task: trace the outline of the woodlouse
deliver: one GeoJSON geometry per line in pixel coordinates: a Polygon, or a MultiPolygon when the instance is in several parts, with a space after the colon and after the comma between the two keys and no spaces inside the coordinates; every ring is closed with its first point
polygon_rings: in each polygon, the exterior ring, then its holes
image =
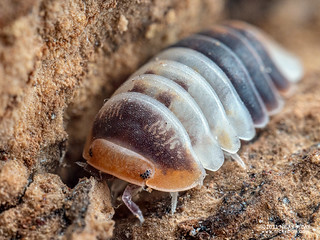
{"type": "Polygon", "coordinates": [[[277,113],[283,105],[281,95],[289,91],[294,83],[302,77],[303,69],[298,59],[280,47],[261,31],[250,25],[239,21],[230,21],[206,31],[185,38],[161,52],[132,75],[103,106],[95,118],[91,132],[84,149],[83,155],[89,164],[101,171],[115,176],[130,183],[125,190],[122,199],[131,211],[143,222],[143,216],[138,206],[130,198],[139,188],[144,187],[172,193],[172,212],[174,212],[177,200],[177,192],[189,189],[197,185],[201,185],[205,176],[205,170],[217,171],[224,162],[224,155],[229,155],[242,165],[244,165],[237,153],[240,147],[240,140],[251,140],[255,135],[255,128],[262,128],[267,124],[270,115],[277,113]]]}

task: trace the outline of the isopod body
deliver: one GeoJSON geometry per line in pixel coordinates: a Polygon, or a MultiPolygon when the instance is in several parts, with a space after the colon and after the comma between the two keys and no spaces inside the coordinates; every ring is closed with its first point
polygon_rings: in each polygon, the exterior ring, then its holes
{"type": "MultiPolygon", "coordinates": [[[[177,192],[189,189],[197,185],[201,185],[205,176],[205,170],[217,171],[223,164],[225,155],[230,156],[243,165],[241,158],[237,155],[240,145],[240,140],[251,140],[255,135],[255,128],[263,128],[269,120],[269,116],[278,112],[283,105],[282,95],[290,90],[293,83],[299,80],[303,73],[301,64],[297,58],[283,49],[258,29],[245,23],[237,21],[230,21],[181,40],[158,54],[133,74],[113,95],[100,110],[95,119],[82,155],[89,164],[101,171],[115,176],[139,187],[147,187],[158,190],[173,193],[173,208],[175,208],[177,192]]],[[[131,200],[131,195],[138,189],[129,184],[122,197],[129,209],[143,221],[143,217],[139,208],[131,200]]]]}

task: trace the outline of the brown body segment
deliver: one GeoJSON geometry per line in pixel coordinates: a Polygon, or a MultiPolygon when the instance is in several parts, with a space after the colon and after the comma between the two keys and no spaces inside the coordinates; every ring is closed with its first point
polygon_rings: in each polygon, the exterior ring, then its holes
{"type": "Polygon", "coordinates": [[[124,93],[112,97],[102,108],[98,114],[94,122],[91,135],[88,140],[83,155],[89,164],[104,172],[111,174],[119,178],[134,184],[142,186],[146,185],[152,188],[163,191],[172,192],[189,189],[201,183],[204,177],[204,170],[202,166],[198,161],[190,145],[190,140],[181,124],[169,110],[163,105],[157,101],[149,97],[139,93],[124,93]]]}

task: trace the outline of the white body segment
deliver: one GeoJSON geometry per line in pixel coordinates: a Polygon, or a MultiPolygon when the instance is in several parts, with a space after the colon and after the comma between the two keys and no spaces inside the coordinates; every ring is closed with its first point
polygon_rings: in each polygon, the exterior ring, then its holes
{"type": "Polygon", "coordinates": [[[301,63],[298,58],[284,49],[278,44],[269,38],[265,36],[263,36],[265,40],[264,42],[269,52],[272,59],[276,64],[283,75],[291,82],[297,82],[302,78],[303,74],[303,68],[301,63]]]}
{"type": "Polygon", "coordinates": [[[186,48],[178,47],[180,48],[171,48],[164,51],[158,54],[154,59],[166,59],[176,61],[181,63],[193,69],[206,79],[213,89],[219,98],[225,110],[227,116],[231,125],[232,125],[240,139],[247,140],[251,140],[255,135],[255,131],[253,123],[250,115],[248,111],[228,78],[222,70],[212,61],[208,58],[202,54],[194,50],[186,48]]]}
{"type": "MultiPolygon", "coordinates": [[[[293,54],[289,52],[281,46],[270,37],[266,34],[254,26],[249,26],[246,30],[252,34],[266,47],[271,58],[284,76],[291,82],[297,83],[302,77],[304,72],[302,64],[298,57],[293,54]]],[[[236,25],[238,23],[235,21],[236,25]]]]}
{"type": "Polygon", "coordinates": [[[192,97],[200,108],[209,125],[212,134],[216,137],[221,148],[230,153],[236,153],[240,147],[240,141],[233,127],[230,123],[227,117],[222,104],[215,92],[204,78],[198,73],[189,67],[176,61],[164,60],[155,60],[143,66],[132,75],[135,76],[146,73],[151,72],[157,75],[163,76],[175,82],[184,88],[192,97]]]}
{"type": "Polygon", "coordinates": [[[214,171],[218,170],[224,162],[224,155],[218,143],[211,133],[208,124],[199,107],[190,95],[184,89],[174,82],[164,77],[151,74],[146,74],[130,78],[113,94],[115,95],[126,92],[139,92],[149,96],[159,101],[163,100],[163,102],[168,108],[180,121],[187,132],[190,138],[192,146],[198,158],[206,169],[214,171]]]}

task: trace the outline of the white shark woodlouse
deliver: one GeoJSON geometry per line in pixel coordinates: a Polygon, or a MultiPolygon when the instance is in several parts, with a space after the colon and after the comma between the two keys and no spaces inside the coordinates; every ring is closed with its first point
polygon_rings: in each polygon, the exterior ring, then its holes
{"type": "Polygon", "coordinates": [[[177,201],[177,193],[201,185],[206,174],[204,169],[216,171],[223,165],[225,155],[229,155],[242,165],[244,165],[237,153],[240,147],[240,139],[250,141],[255,135],[255,128],[263,128],[269,122],[269,116],[278,112],[284,104],[281,95],[289,91],[294,83],[301,79],[303,70],[299,60],[279,46],[264,33],[251,25],[238,21],[230,21],[186,38],[161,52],[132,75],[113,95],[104,105],[95,118],[92,129],[83,152],[84,157],[90,165],[101,171],[117,177],[130,183],[125,190],[122,199],[129,209],[143,222],[143,216],[139,208],[130,198],[138,190],[144,187],[172,193],[172,212],[174,212],[177,201]]]}

